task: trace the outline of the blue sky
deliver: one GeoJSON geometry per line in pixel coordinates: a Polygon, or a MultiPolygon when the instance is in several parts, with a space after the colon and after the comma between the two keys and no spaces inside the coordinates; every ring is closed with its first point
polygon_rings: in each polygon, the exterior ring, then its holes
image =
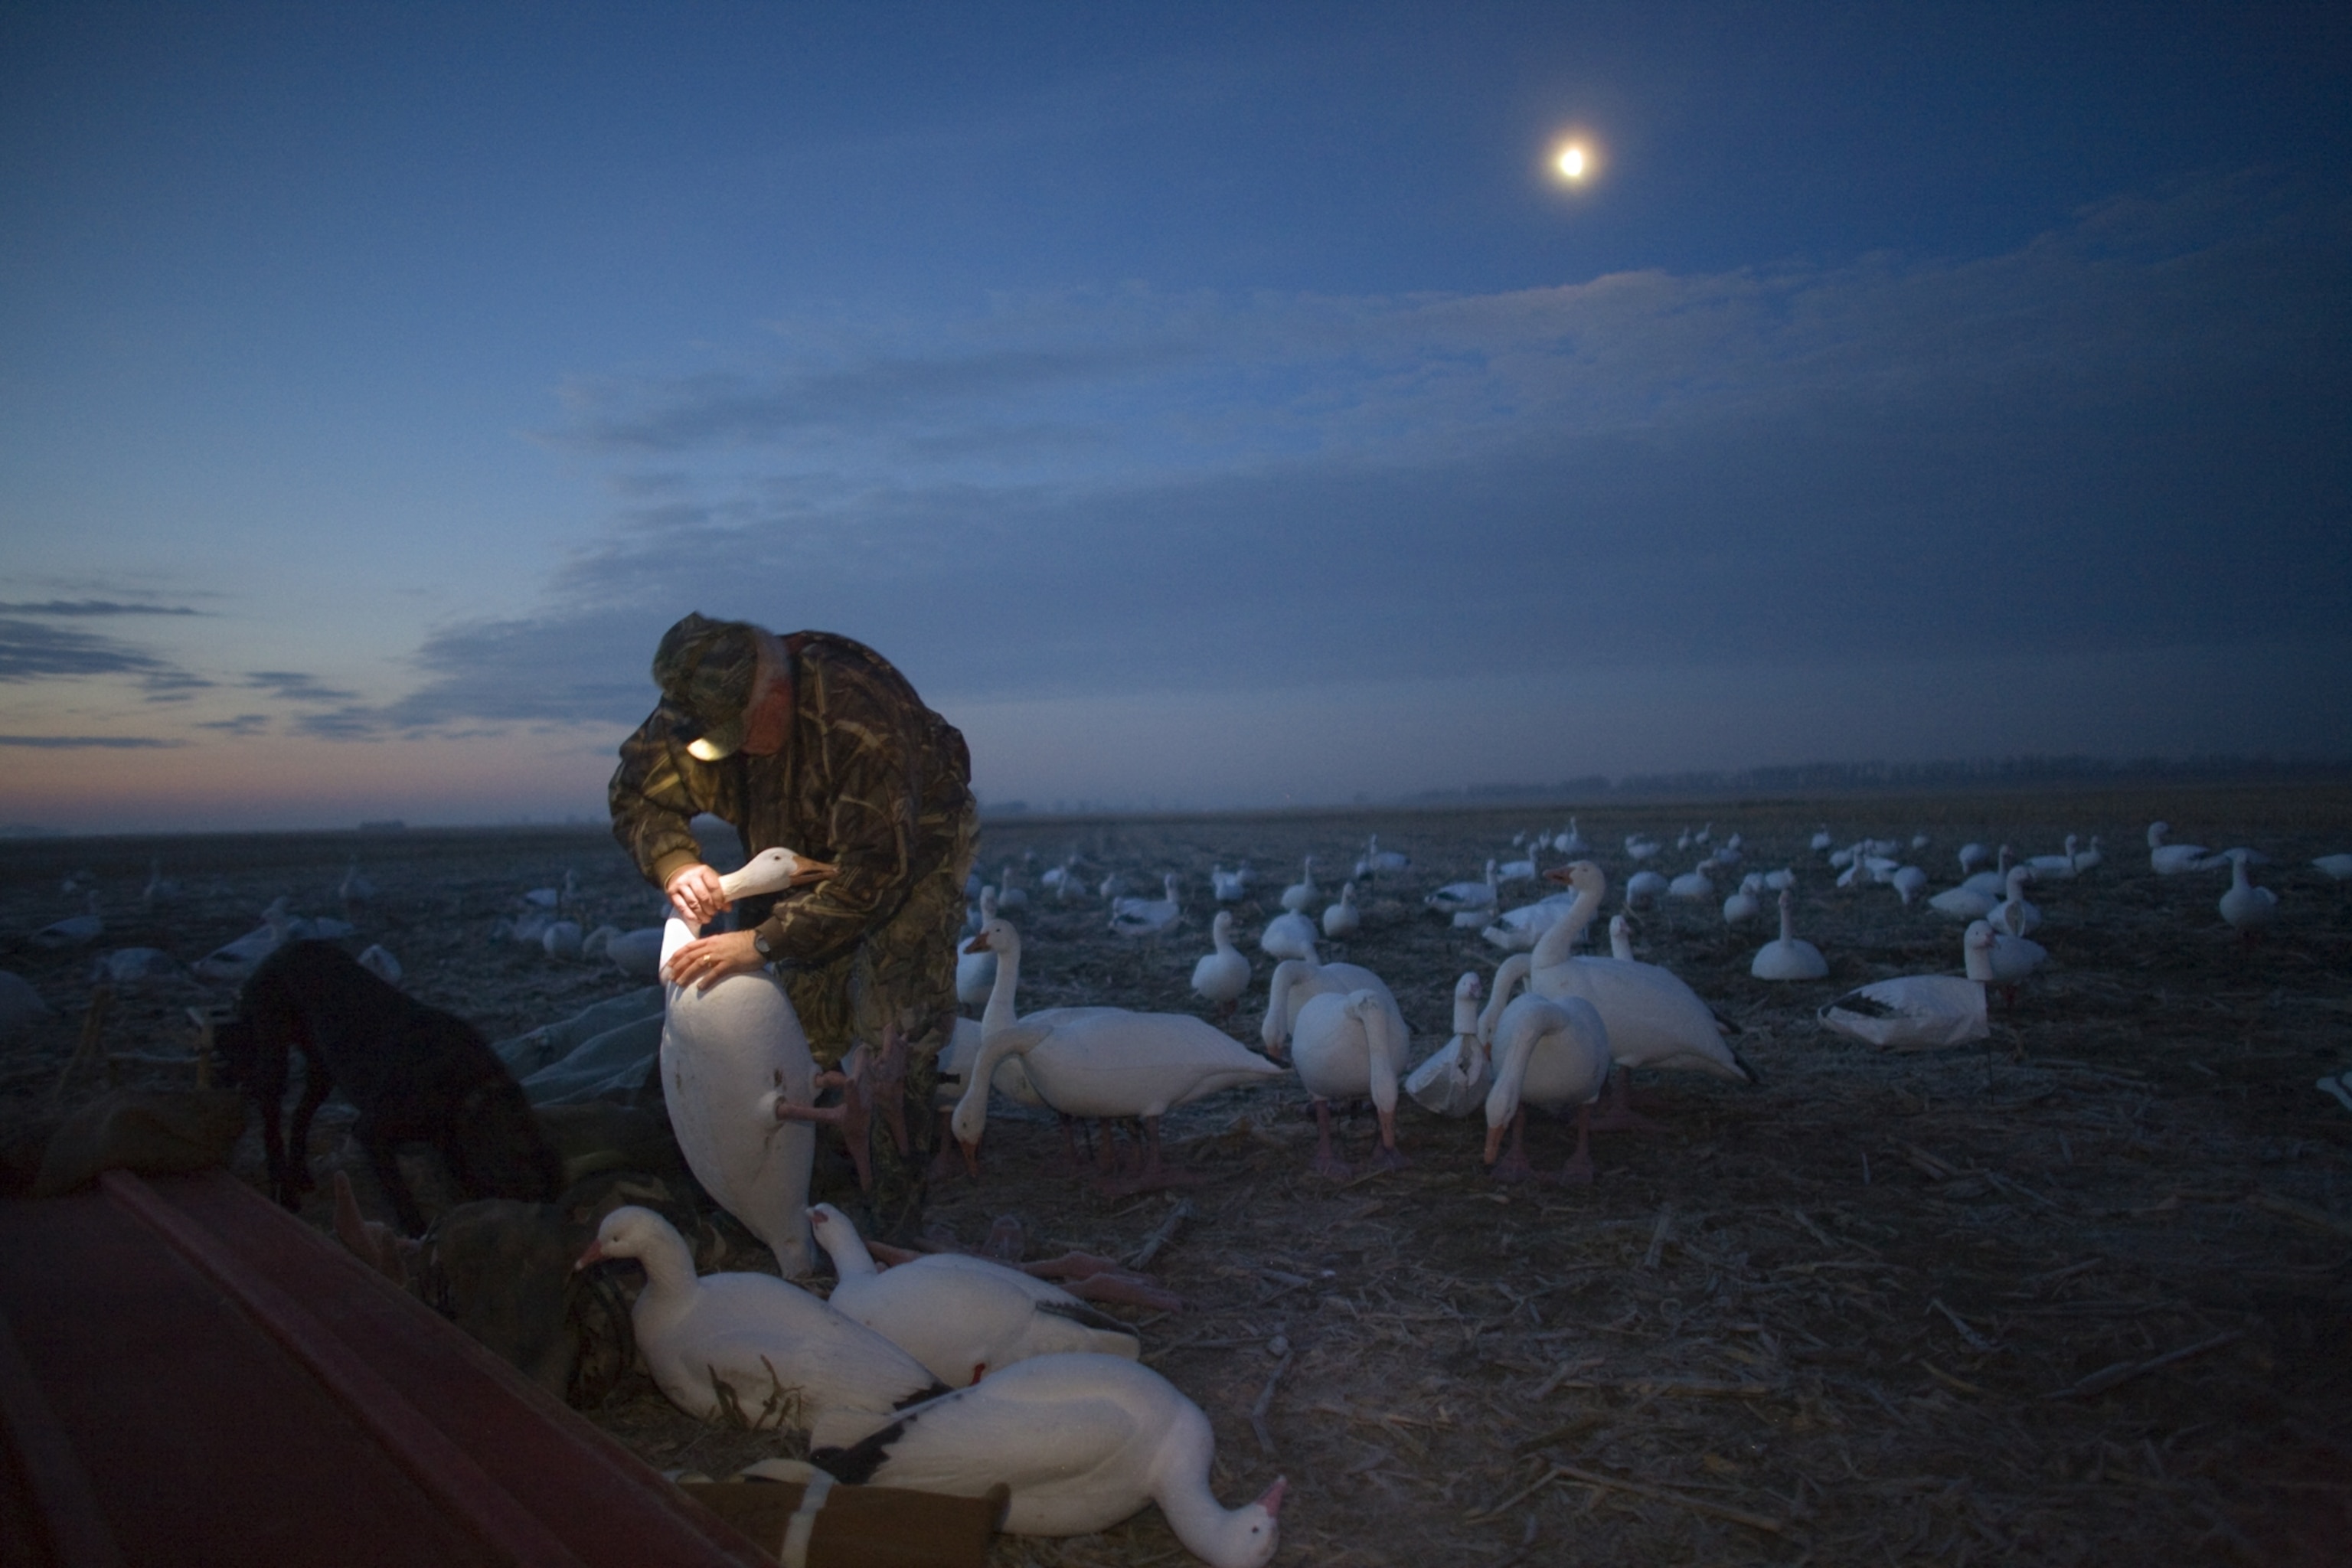
{"type": "Polygon", "coordinates": [[[2347,435],[2352,378],[2352,24],[2324,6],[15,6],[0,23],[0,819],[91,830],[595,816],[615,742],[649,707],[652,642],[685,609],[848,632],[883,648],[970,737],[983,797],[1252,805],[1632,771],[2056,752],[2352,754],[2347,435]],[[1572,135],[1598,166],[1571,188],[1546,163],[1572,135]]]}

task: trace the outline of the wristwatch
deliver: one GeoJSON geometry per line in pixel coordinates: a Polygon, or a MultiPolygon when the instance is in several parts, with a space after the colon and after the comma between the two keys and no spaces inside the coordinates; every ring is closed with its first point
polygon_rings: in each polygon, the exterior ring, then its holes
{"type": "Polygon", "coordinates": [[[776,956],[768,936],[763,927],[754,927],[751,939],[755,949],[763,960],[772,960],[776,956]]]}

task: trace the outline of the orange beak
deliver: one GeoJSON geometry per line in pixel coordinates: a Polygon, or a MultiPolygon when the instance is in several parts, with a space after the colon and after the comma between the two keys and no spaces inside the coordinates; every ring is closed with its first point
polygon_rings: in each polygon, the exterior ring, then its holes
{"type": "Polygon", "coordinates": [[[961,951],[967,954],[976,954],[988,952],[993,951],[987,938],[987,933],[983,931],[974,936],[961,951]]]}
{"type": "Polygon", "coordinates": [[[789,886],[795,888],[810,885],[837,874],[839,868],[835,865],[804,858],[797,858],[798,864],[789,881],[789,886]]]}
{"type": "Polygon", "coordinates": [[[575,1272],[601,1261],[605,1258],[601,1240],[592,1241],[572,1267],[575,1272]]]}

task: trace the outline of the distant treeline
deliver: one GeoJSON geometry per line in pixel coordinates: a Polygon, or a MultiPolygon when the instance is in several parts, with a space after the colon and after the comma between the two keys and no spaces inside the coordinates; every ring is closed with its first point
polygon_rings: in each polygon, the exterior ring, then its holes
{"type": "Polygon", "coordinates": [[[2352,759],[2320,760],[2230,755],[2122,759],[2084,756],[2029,755],[1991,760],[1910,763],[1820,763],[1740,770],[1629,774],[1615,778],[1595,773],[1549,784],[1486,784],[1454,790],[1429,790],[1406,797],[1406,804],[1496,803],[1630,797],[1780,795],[2024,787],[2074,784],[2102,784],[2327,780],[2352,777],[2352,759]]]}

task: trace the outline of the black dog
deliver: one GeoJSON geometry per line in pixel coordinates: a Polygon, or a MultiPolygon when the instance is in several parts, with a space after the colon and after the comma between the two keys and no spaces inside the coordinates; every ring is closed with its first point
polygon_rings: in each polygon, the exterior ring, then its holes
{"type": "Polygon", "coordinates": [[[436,1147],[466,1197],[552,1201],[562,1187],[562,1163],[539,1126],[519,1085],[474,1026],[448,1012],[417,1002],[384,982],[330,942],[304,941],[284,944],[257,965],[240,993],[238,1016],[215,1031],[215,1045],[228,1079],[244,1086],[260,1108],[273,1195],[289,1209],[314,1184],[307,1164],[308,1134],[314,1113],[331,1090],[340,1087],[361,1112],[354,1129],[405,1233],[421,1233],[425,1222],[394,1158],[394,1144],[418,1141],[436,1147]],[[305,1088],[290,1129],[291,1153],[280,1142],[278,1122],[291,1052],[298,1046],[305,1056],[305,1088]]]}

